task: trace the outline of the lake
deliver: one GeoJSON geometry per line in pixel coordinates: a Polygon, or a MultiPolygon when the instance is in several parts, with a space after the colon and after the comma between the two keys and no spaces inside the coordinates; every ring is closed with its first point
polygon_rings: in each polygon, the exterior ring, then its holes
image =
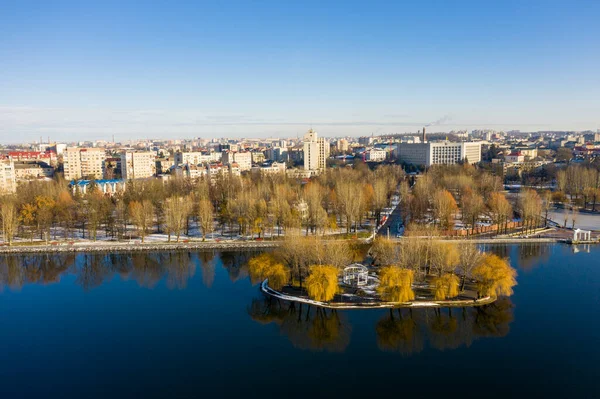
{"type": "Polygon", "coordinates": [[[43,256],[0,256],[0,398],[8,398],[223,397],[270,395],[279,397],[370,396],[427,397],[431,396],[503,398],[530,395],[537,397],[600,397],[600,247],[579,248],[576,254],[569,245],[536,245],[491,246],[486,249],[509,257],[519,273],[514,295],[486,307],[436,311],[429,309],[395,311],[383,310],[325,311],[267,300],[249,280],[245,264],[253,252],[189,252],[132,254],[66,254],[43,256]]]}

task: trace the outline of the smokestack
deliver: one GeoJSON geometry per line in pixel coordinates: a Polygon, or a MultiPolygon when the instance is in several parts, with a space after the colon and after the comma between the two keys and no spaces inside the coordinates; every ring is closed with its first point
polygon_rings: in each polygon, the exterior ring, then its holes
{"type": "Polygon", "coordinates": [[[423,143],[427,142],[426,141],[426,130],[424,126],[423,128],[422,139],[423,143]]]}

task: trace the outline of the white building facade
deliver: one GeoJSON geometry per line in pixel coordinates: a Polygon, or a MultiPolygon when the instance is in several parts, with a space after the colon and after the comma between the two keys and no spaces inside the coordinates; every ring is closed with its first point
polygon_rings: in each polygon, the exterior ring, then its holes
{"type": "Polygon", "coordinates": [[[121,171],[123,179],[135,179],[152,177],[155,173],[156,166],[155,161],[156,156],[154,152],[141,152],[127,151],[121,154],[121,171]]]}
{"type": "Polygon", "coordinates": [[[106,157],[106,153],[104,149],[98,148],[90,148],[68,147],[63,152],[63,169],[65,180],[81,179],[82,177],[99,179],[103,177],[103,164],[106,157]]]}
{"type": "Polygon", "coordinates": [[[304,170],[315,171],[319,173],[325,170],[326,165],[326,161],[329,156],[330,149],[328,141],[323,138],[318,138],[318,134],[311,128],[304,136],[303,142],[304,170]]]}
{"type": "Polygon", "coordinates": [[[9,157],[4,159],[0,159],[0,194],[14,193],[16,190],[16,179],[14,165],[13,161],[9,157]]]}
{"type": "Polygon", "coordinates": [[[224,151],[222,154],[222,163],[225,165],[230,165],[237,162],[240,172],[251,170],[252,166],[252,154],[249,152],[224,151]]]}
{"type": "Polygon", "coordinates": [[[477,163],[481,161],[481,142],[451,142],[445,141],[443,142],[413,143],[402,143],[398,144],[398,158],[402,161],[409,164],[428,166],[442,164],[455,164],[466,160],[470,163],[477,163]]]}

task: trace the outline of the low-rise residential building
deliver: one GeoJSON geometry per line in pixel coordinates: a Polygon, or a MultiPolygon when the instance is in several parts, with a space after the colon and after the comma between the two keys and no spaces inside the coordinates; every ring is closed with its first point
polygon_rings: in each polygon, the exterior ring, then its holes
{"type": "Polygon", "coordinates": [[[158,174],[162,174],[167,173],[174,165],[175,167],[174,157],[166,156],[168,157],[157,158],[156,161],[156,173],[158,174]]]}
{"type": "Polygon", "coordinates": [[[226,151],[222,153],[222,162],[225,166],[233,163],[237,163],[241,171],[249,171],[252,166],[252,157],[251,152],[244,152],[226,151]]]}
{"type": "Polygon", "coordinates": [[[506,163],[523,163],[525,160],[525,156],[519,151],[515,151],[517,152],[512,152],[508,155],[505,155],[504,159],[506,163]]]}
{"type": "Polygon", "coordinates": [[[195,165],[185,164],[183,167],[184,174],[191,179],[195,179],[202,178],[206,176],[208,176],[208,171],[206,165],[204,164],[195,165]]]}
{"type": "Polygon", "coordinates": [[[216,161],[221,161],[220,153],[212,153],[196,151],[192,152],[181,152],[177,151],[174,156],[175,165],[190,164],[197,165],[203,163],[211,162],[216,161]],[[216,159],[214,154],[219,154],[216,159]]]}
{"type": "Polygon", "coordinates": [[[18,162],[24,162],[39,161],[44,162],[52,166],[56,166],[57,162],[57,153],[53,151],[12,151],[8,152],[8,156],[12,158],[13,161],[18,162]]]}
{"type": "Polygon", "coordinates": [[[533,159],[537,158],[538,154],[538,149],[535,147],[515,147],[517,148],[513,148],[512,152],[518,152],[523,156],[525,161],[533,160],[533,159]]]}
{"type": "Polygon", "coordinates": [[[265,155],[263,152],[257,151],[252,151],[251,154],[251,160],[252,164],[260,164],[264,162],[265,162],[265,155]]]}
{"type": "Polygon", "coordinates": [[[381,162],[385,161],[387,156],[387,152],[385,150],[377,149],[371,149],[365,152],[365,160],[369,162],[381,162]]]}
{"type": "Polygon", "coordinates": [[[273,162],[267,162],[260,165],[255,165],[251,168],[252,173],[261,173],[266,175],[281,174],[286,173],[286,167],[285,163],[273,162]]]}
{"type": "Polygon", "coordinates": [[[54,173],[54,168],[48,164],[44,162],[38,162],[35,161],[31,162],[14,162],[14,170],[15,176],[17,180],[26,180],[42,178],[49,178],[53,177],[54,173]]]}
{"type": "Polygon", "coordinates": [[[235,162],[234,163],[230,163],[228,166],[228,169],[232,176],[240,176],[241,174],[241,169],[239,165],[235,162]]]}

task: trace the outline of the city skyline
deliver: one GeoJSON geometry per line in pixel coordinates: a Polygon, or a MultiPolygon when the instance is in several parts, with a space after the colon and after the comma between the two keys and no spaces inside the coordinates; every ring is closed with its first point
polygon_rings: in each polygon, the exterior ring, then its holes
{"type": "Polygon", "coordinates": [[[379,2],[367,5],[353,2],[297,5],[232,3],[230,7],[190,3],[139,8],[134,5],[26,2],[0,5],[0,57],[3,61],[0,79],[0,142],[9,143],[38,140],[40,136],[60,141],[111,140],[113,134],[120,141],[152,137],[183,138],[300,137],[311,126],[325,137],[414,132],[430,124],[438,130],[483,129],[535,131],[542,130],[597,130],[600,126],[598,118],[600,78],[595,70],[600,59],[597,42],[600,30],[595,20],[600,4],[590,2],[563,3],[559,1],[489,4],[465,1],[451,5],[435,2],[424,5],[379,2]]]}

